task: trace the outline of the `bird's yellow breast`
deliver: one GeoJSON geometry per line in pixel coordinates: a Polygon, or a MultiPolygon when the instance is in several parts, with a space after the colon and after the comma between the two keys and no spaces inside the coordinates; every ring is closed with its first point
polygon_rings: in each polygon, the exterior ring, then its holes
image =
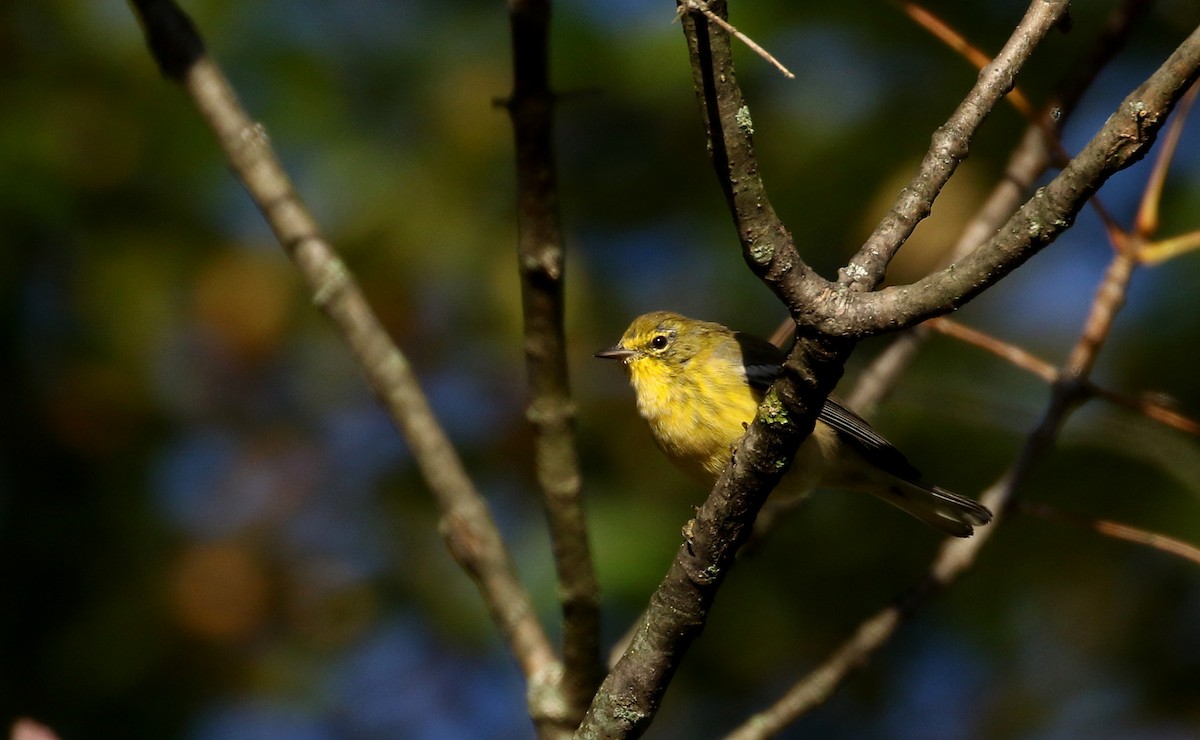
{"type": "MultiPolygon", "coordinates": [[[[668,373],[657,363],[634,360],[628,364],[631,382],[635,392],[639,413],[648,422],[656,442],[666,455],[688,475],[710,485],[727,465],[734,447],[755,415],[763,395],[743,381],[744,376],[738,371],[702,373],[668,373]]],[[[813,433],[800,448],[789,473],[779,487],[800,493],[820,484],[837,456],[838,444],[835,431],[819,421],[813,433]]]]}
{"type": "Polygon", "coordinates": [[[683,373],[666,374],[652,363],[634,361],[629,366],[631,381],[635,391],[639,413],[646,419],[659,446],[670,459],[692,476],[709,483],[722,471],[729,459],[731,448],[742,436],[748,423],[754,418],[761,396],[747,385],[737,372],[713,372],[700,375],[683,373]]]}

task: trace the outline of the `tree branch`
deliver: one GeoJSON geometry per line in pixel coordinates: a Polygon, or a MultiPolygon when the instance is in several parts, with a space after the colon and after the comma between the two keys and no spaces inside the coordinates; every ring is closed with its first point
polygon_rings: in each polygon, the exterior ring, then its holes
{"type": "MultiPolygon", "coordinates": [[[[1046,140],[1047,131],[1058,133],[1070,118],[1083,94],[1126,42],[1152,5],[1144,0],[1126,0],[1109,15],[1103,28],[1087,51],[1074,62],[1056,86],[1044,109],[1056,113],[1044,127],[1035,123],[1029,126],[1005,166],[1003,174],[982,206],[966,226],[950,252],[950,261],[963,258],[996,233],[1018,207],[1028,191],[1055,162],[1054,148],[1046,140]]],[[[928,328],[918,326],[900,336],[868,366],[860,376],[853,391],[844,398],[851,407],[865,414],[881,402],[892,382],[909,363],[929,335],[928,328]]]]}
{"type": "Polygon", "coordinates": [[[486,504],[469,479],[457,455],[432,412],[408,362],[369,307],[358,286],[298,196],[268,142],[263,128],[248,117],[225,78],[204,50],[204,45],[189,18],[170,0],[132,0],[153,55],[166,77],[181,83],[215,135],[232,168],[258,206],[279,241],[307,283],[316,305],[325,313],[361,365],[368,382],[408,442],[425,479],[435,495],[442,512],[441,529],[452,555],[475,581],[494,620],[530,684],[531,695],[557,675],[558,662],[537,618],[528,594],[521,585],[486,504]]]}
{"type": "Polygon", "coordinates": [[[1013,87],[1018,72],[1050,30],[1064,17],[1069,7],[1067,0],[1034,0],[1000,52],[980,72],[976,83],[947,121],[934,132],[930,146],[915,176],[901,192],[891,210],[879,223],[855,256],[842,271],[842,283],[858,290],[871,290],[881,283],[891,260],[916,227],[931,211],[933,202],[958,166],[967,156],[971,139],[988,115],[1013,87]]]}
{"type": "MultiPolygon", "coordinates": [[[[802,330],[834,335],[866,335],[864,331],[844,331],[856,325],[851,320],[838,325],[830,319],[848,311],[862,322],[865,311],[856,311],[845,288],[820,278],[798,255],[792,234],[779,220],[767,196],[754,155],[749,111],[734,74],[728,35],[700,14],[684,14],[684,28],[690,48],[694,84],[700,99],[714,165],[743,246],[743,254],[751,269],[781,298],[802,330]]],[[[968,141],[992,107],[1009,91],[1019,67],[1067,8],[1065,0],[1036,0],[995,61],[981,73],[979,81],[949,121],[938,130],[919,173],[843,275],[845,283],[857,289],[874,287],[882,278],[888,262],[922,217],[928,213],[934,197],[966,153],[968,141]]],[[[720,15],[727,11],[723,2],[713,2],[709,8],[720,15]]],[[[873,333],[900,327],[883,325],[873,333]]]]}
{"type": "Polygon", "coordinates": [[[1049,520],[1066,523],[1091,530],[1105,536],[1122,540],[1147,547],[1187,560],[1200,566],[1200,547],[1173,537],[1111,521],[1077,516],[1066,513],[1044,504],[1022,502],[1019,510],[1023,513],[1049,520]]]}
{"type": "Polygon", "coordinates": [[[531,399],[526,413],[535,430],[535,464],[553,548],[563,615],[563,729],[574,729],[582,719],[601,677],[598,592],[580,493],[581,483],[574,434],[575,408],[570,394],[563,323],[563,242],[553,143],[553,108],[556,99],[549,86],[548,62],[549,0],[510,0],[508,4],[513,53],[513,90],[506,104],[514,129],[517,173],[518,263],[521,280],[525,335],[524,344],[531,399]]]}
{"type": "MultiPolygon", "coordinates": [[[[689,51],[694,87],[700,107],[712,163],[743,247],[743,258],[760,277],[773,262],[785,262],[793,267],[796,280],[821,280],[798,256],[792,235],[776,214],[759,174],[753,147],[753,123],[740,87],[736,81],[729,33],[710,22],[705,14],[693,10],[690,1],[677,0],[689,51]]],[[[709,11],[720,16],[727,15],[726,0],[714,0],[707,5],[709,11]]]]}
{"type": "Polygon", "coordinates": [[[1148,152],[1175,104],[1200,74],[1200,28],[1191,34],[1150,78],[1123,100],[1109,120],[1062,172],[1021,206],[1000,231],[959,262],[909,285],[891,287],[868,293],[831,292],[828,288],[813,289],[812,280],[790,280],[785,285],[785,299],[795,318],[818,332],[861,337],[910,326],[958,308],[1020,266],[1070,227],[1085,203],[1112,175],[1139,160],[1148,152]]]}
{"type": "Polygon", "coordinates": [[[1004,513],[995,504],[1009,496],[1024,466],[1018,466],[1009,472],[996,484],[985,493],[981,500],[993,510],[997,517],[986,527],[979,529],[971,539],[947,539],[925,577],[897,600],[862,622],[853,634],[819,666],[798,682],[770,707],[754,715],[727,736],[727,740],[758,740],[773,737],[797,719],[826,701],[851,672],[865,663],[871,656],[888,642],[904,620],[930,599],[954,582],[958,576],[972,565],[977,554],[996,530],[996,526],[1004,513]]]}
{"type": "MultiPolygon", "coordinates": [[[[796,254],[792,235],[779,221],[765,194],[754,160],[748,112],[734,76],[727,34],[690,14],[685,17],[697,89],[702,91],[702,103],[714,163],[735,220],[748,264],[779,295],[803,332],[859,338],[907,327],[959,307],[1028,260],[1071,225],[1087,200],[1109,177],[1141,158],[1153,143],[1159,127],[1200,70],[1200,30],[1194,32],[1148,80],[1123,101],[1112,118],[1054,180],[1013,214],[1001,231],[960,262],[913,284],[859,294],[818,277],[796,254]]],[[[942,128],[928,159],[954,159],[964,154],[971,125],[983,121],[976,107],[1005,93],[1018,64],[1032,49],[1022,38],[1046,31],[1060,14],[1046,14],[1044,6],[1061,9],[1065,3],[1036,1],[1009,46],[983,74],[968,104],[942,128]]],[[[926,197],[906,196],[877,232],[906,237],[926,197]]],[[[869,286],[879,279],[882,263],[874,259],[855,262],[842,274],[845,281],[869,286]]],[[[949,173],[943,163],[934,162],[913,192],[932,194],[949,173]]],[[[879,254],[891,258],[891,238],[878,242],[879,254]]],[[[873,238],[863,251],[868,252],[878,243],[873,238]]],[[[724,8],[714,2],[712,9],[720,13],[724,8]]]]}

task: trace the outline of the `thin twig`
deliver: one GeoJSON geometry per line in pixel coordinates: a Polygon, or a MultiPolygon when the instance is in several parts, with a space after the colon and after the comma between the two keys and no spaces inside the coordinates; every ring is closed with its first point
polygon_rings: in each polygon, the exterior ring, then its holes
{"type": "Polygon", "coordinates": [[[1181,235],[1164,239],[1160,239],[1140,247],[1137,252],[1138,259],[1145,265],[1157,265],[1186,253],[1200,249],[1200,229],[1181,235]]]}
{"type": "Polygon", "coordinates": [[[1143,264],[1158,264],[1182,254],[1200,248],[1200,230],[1164,239],[1151,240],[1158,230],[1161,196],[1167,173],[1177,147],[1187,115],[1200,89],[1200,85],[1194,85],[1181,102],[1178,113],[1171,122],[1164,138],[1163,146],[1157,158],[1136,218],[1133,231],[1136,255],[1143,264]]]}
{"type": "Polygon", "coordinates": [[[1122,394],[1094,385],[1089,385],[1088,391],[1100,398],[1138,413],[1147,418],[1185,433],[1200,437],[1200,422],[1184,415],[1175,410],[1168,405],[1153,398],[1145,397],[1132,397],[1122,394]]]}
{"type": "Polygon", "coordinates": [[[1080,335],[1068,358],[1060,379],[1068,383],[1076,384],[1075,394],[1083,390],[1078,386],[1088,379],[1101,350],[1111,333],[1112,325],[1126,298],[1130,281],[1137,264],[1133,256],[1119,250],[1114,255],[1098,289],[1080,335]]]}
{"type": "Polygon", "coordinates": [[[1168,126],[1161,143],[1135,220],[1133,232],[1146,240],[1158,232],[1161,196],[1165,183],[1167,173],[1172,162],[1189,112],[1200,89],[1200,85],[1194,84],[1181,100],[1173,119],[1168,126]]]}
{"type": "MultiPolygon", "coordinates": [[[[963,36],[931,12],[914,2],[902,0],[899,4],[903,12],[918,24],[927,30],[953,50],[961,55],[978,70],[982,70],[993,61],[988,55],[972,44],[963,36]]],[[[1019,87],[1014,86],[1005,98],[1017,111],[1031,123],[1037,123],[1038,113],[1019,87]]]]}
{"type": "MultiPolygon", "coordinates": [[[[927,10],[913,2],[901,0],[900,5],[903,12],[964,58],[981,72],[994,60],[943,21],[927,10]]],[[[1043,132],[1048,150],[1055,164],[1062,166],[1071,159],[1062,143],[1059,134],[1060,126],[1057,120],[1061,115],[1062,110],[1052,105],[1049,109],[1056,112],[1052,115],[1046,115],[1035,108],[1018,86],[1014,86],[1004,99],[1024,118],[1033,126],[1043,132]]]]}
{"type": "Polygon", "coordinates": [[[1068,2],[1041,2],[1033,2],[995,59],[981,71],[978,81],[946,123],[934,133],[930,147],[916,174],[843,272],[844,282],[871,289],[879,284],[891,259],[920,221],[930,213],[933,201],[967,154],[971,138],[986,117],[1013,87],[1018,72],[1037,46],[1067,11],[1068,2]]]}
{"type": "Polygon", "coordinates": [[[710,20],[741,41],[749,48],[766,61],[774,66],[783,74],[790,79],[794,79],[795,75],[776,58],[745,34],[740,31],[726,20],[715,13],[709,8],[707,0],[685,0],[677,10],[677,16],[689,10],[701,12],[710,20]]]}
{"type": "Polygon", "coordinates": [[[1057,369],[1050,363],[1017,346],[945,317],[940,317],[929,321],[924,325],[938,332],[983,349],[1051,383],[1057,379],[1057,369]]]}
{"type": "Polygon", "coordinates": [[[846,640],[819,666],[795,684],[769,707],[753,715],[727,736],[725,740],[762,740],[775,736],[797,719],[828,700],[851,672],[863,665],[876,652],[888,643],[904,620],[954,581],[973,564],[984,543],[992,536],[1003,513],[1002,504],[1015,479],[1015,472],[1009,471],[980,499],[996,513],[997,518],[986,527],[978,529],[972,539],[947,539],[925,577],[901,597],[861,622],[852,635],[846,640]]]}
{"type": "MultiPolygon", "coordinates": [[[[1059,371],[1052,364],[1021,348],[980,331],[943,317],[927,322],[922,326],[980,348],[1008,361],[1017,367],[1026,370],[1049,383],[1057,382],[1059,371]]],[[[1129,396],[1100,386],[1089,380],[1083,380],[1079,392],[1085,396],[1093,396],[1136,412],[1142,416],[1188,434],[1200,435],[1200,423],[1187,417],[1154,398],[1129,396]]]]}
{"type": "Polygon", "coordinates": [[[1169,536],[1113,521],[1084,517],[1068,514],[1045,504],[1038,503],[1022,502],[1019,510],[1023,513],[1049,520],[1067,523],[1086,528],[1106,536],[1146,546],[1200,564],[1200,547],[1169,536]]]}

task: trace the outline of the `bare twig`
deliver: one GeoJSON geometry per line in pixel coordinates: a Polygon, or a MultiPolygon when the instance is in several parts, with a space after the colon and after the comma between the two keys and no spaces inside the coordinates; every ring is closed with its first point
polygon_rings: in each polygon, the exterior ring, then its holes
{"type": "Polygon", "coordinates": [[[844,399],[848,406],[865,417],[870,418],[878,407],[890,393],[898,379],[919,353],[930,335],[930,329],[924,324],[901,333],[859,374],[850,393],[846,394],[844,399]]]}
{"type": "Polygon", "coordinates": [[[1066,513],[1045,504],[1037,503],[1021,502],[1019,510],[1023,513],[1053,521],[1063,522],[1089,529],[1103,535],[1146,546],[1200,564],[1200,547],[1169,536],[1116,522],[1077,516],[1066,513]]]}
{"type": "MultiPolygon", "coordinates": [[[[902,10],[919,25],[926,29],[953,50],[958,53],[979,70],[983,70],[993,60],[963,36],[935,15],[916,3],[908,0],[901,0],[899,4],[902,10]]],[[[1036,121],[1037,111],[1019,87],[1014,86],[1005,98],[1019,113],[1032,123],[1036,121]]]]}
{"type": "MultiPolygon", "coordinates": [[[[819,277],[792,255],[783,260],[778,252],[764,251],[769,264],[757,265],[761,275],[782,298],[793,316],[806,331],[839,336],[860,337],[905,327],[953,310],[1000,280],[1054,240],[1073,220],[1097,189],[1115,173],[1132,164],[1149,150],[1160,127],[1164,124],[1176,102],[1200,74],[1200,29],[1196,29],[1140,87],[1128,94],[1102,128],[1062,172],[1021,206],[995,235],[969,255],[949,267],[905,286],[894,286],[871,292],[840,291],[819,277]]],[[[871,267],[891,251],[883,248],[856,267],[854,262],[843,275],[876,275],[871,267]]],[[[900,226],[892,215],[885,221],[900,226]]]]}
{"type": "Polygon", "coordinates": [[[1093,394],[1116,405],[1129,409],[1157,422],[1183,432],[1196,436],[1200,436],[1200,423],[1176,411],[1167,404],[1153,398],[1145,397],[1133,398],[1092,384],[1088,389],[1093,394]]]}
{"type": "MultiPolygon", "coordinates": [[[[984,70],[993,60],[977,47],[939,18],[915,3],[901,0],[900,4],[903,11],[917,23],[930,32],[980,71],[984,70]]],[[[1062,144],[1059,132],[1061,127],[1058,120],[1062,113],[1061,109],[1051,105],[1048,110],[1053,112],[1048,115],[1036,109],[1020,89],[1015,85],[1004,99],[1033,126],[1042,131],[1048,152],[1056,165],[1063,166],[1071,159],[1062,144]]]]}
{"type": "MultiPolygon", "coordinates": [[[[950,262],[963,258],[994,235],[1017,208],[1030,188],[1054,162],[1053,151],[1046,143],[1044,127],[1031,125],[1010,157],[1002,176],[981,208],[966,226],[950,253],[950,262]]],[[[1058,113],[1050,118],[1057,142],[1057,133],[1072,115],[1079,100],[1099,73],[1123,46],[1152,5],[1142,0],[1124,0],[1110,15],[1102,30],[1088,50],[1073,63],[1057,86],[1047,108],[1058,113]]],[[[861,413],[867,413],[881,402],[894,381],[908,365],[928,336],[928,329],[918,326],[900,335],[862,374],[853,391],[845,399],[861,413]]]]}
{"type": "Polygon", "coordinates": [[[531,399],[526,413],[535,430],[535,464],[553,547],[563,618],[563,673],[561,697],[552,697],[544,711],[561,710],[560,732],[572,731],[579,723],[601,678],[598,591],[580,492],[581,483],[574,431],[575,410],[569,387],[563,319],[563,238],[552,133],[554,97],[549,84],[548,62],[549,0],[511,0],[508,4],[513,53],[513,92],[505,103],[514,127],[517,172],[518,258],[524,315],[524,343],[531,399]]]}
{"type": "Polygon", "coordinates": [[[1200,248],[1200,230],[1170,238],[1151,241],[1158,228],[1161,197],[1167,173],[1177,147],[1187,115],[1200,89],[1200,85],[1194,85],[1180,104],[1180,109],[1168,128],[1138,212],[1131,237],[1135,245],[1137,259],[1146,264],[1158,264],[1184,253],[1200,248]]]}
{"type": "Polygon", "coordinates": [[[927,322],[925,326],[946,335],[981,348],[1006,360],[1015,366],[1036,375],[1048,383],[1053,383],[1057,378],[1057,369],[1050,363],[1015,345],[1005,342],[985,333],[944,317],[940,317],[927,322]]]}
{"type": "Polygon", "coordinates": [[[1167,173],[1172,162],[1189,112],[1200,89],[1200,85],[1193,85],[1186,95],[1182,98],[1176,112],[1163,137],[1135,221],[1133,233],[1147,239],[1158,231],[1161,196],[1165,183],[1167,173]]]}
{"type": "Polygon", "coordinates": [[[190,20],[171,0],[132,0],[152,53],[166,76],[182,84],[213,131],[232,168],[258,206],[279,241],[308,284],[315,304],[325,313],[357,359],[373,389],[408,442],[425,479],[435,495],[442,512],[442,533],[452,554],[477,584],[491,615],[521,667],[533,695],[556,680],[559,665],[533,609],[532,602],[519,580],[484,500],[474,488],[455,451],[429,407],[411,367],[370,308],[358,286],[291,185],[262,128],[248,117],[220,70],[204,51],[203,44],[190,20]]]}
{"type": "Polygon", "coordinates": [[[709,8],[707,0],[687,0],[680,4],[677,10],[677,18],[689,10],[697,11],[703,14],[710,20],[741,41],[749,48],[766,61],[775,67],[783,74],[790,79],[794,79],[795,75],[776,58],[748,36],[740,31],[726,20],[715,13],[709,8]]]}
{"type": "Polygon", "coordinates": [[[931,146],[914,177],[843,272],[843,281],[861,288],[874,288],[882,280],[888,263],[919,222],[929,214],[933,201],[967,153],[971,137],[998,102],[1012,89],[1017,73],[1043,38],[1060,21],[1068,6],[1066,2],[1033,2],[1007,42],[991,63],[984,67],[977,82],[947,122],[934,133],[931,146]]]}
{"type": "Polygon", "coordinates": [[[1118,251],[1114,255],[1094,299],[1082,332],[1067,360],[1064,371],[1060,376],[1060,383],[1070,384],[1065,391],[1082,398],[1082,389],[1078,386],[1089,377],[1100,351],[1110,335],[1113,322],[1124,302],[1136,263],[1135,258],[1127,253],[1118,251]]]}
{"type": "MultiPolygon", "coordinates": [[[[989,352],[1037,376],[1048,383],[1056,382],[1060,371],[1048,362],[1017,346],[944,317],[928,321],[923,326],[989,352]]],[[[1192,435],[1200,435],[1200,423],[1187,417],[1154,398],[1142,397],[1133,397],[1107,389],[1088,380],[1082,380],[1080,390],[1081,395],[1093,396],[1138,413],[1154,421],[1192,435]]]]}
{"type": "MultiPolygon", "coordinates": [[[[984,543],[990,539],[1003,515],[1003,505],[1012,494],[1016,483],[1028,466],[1028,462],[1019,462],[981,496],[981,501],[993,509],[997,517],[989,526],[978,529],[972,539],[949,539],[943,545],[925,577],[902,596],[859,624],[854,633],[819,666],[795,684],[769,707],[753,715],[727,736],[727,740],[761,740],[775,736],[794,721],[827,701],[849,675],[889,642],[904,620],[954,581],[973,564],[984,543]]],[[[1021,460],[1033,460],[1032,435],[1021,460]]]]}
{"type": "Polygon", "coordinates": [[[1200,249],[1200,229],[1179,236],[1156,240],[1152,243],[1143,245],[1138,251],[1138,257],[1141,262],[1148,265],[1156,265],[1184,254],[1200,249]]]}

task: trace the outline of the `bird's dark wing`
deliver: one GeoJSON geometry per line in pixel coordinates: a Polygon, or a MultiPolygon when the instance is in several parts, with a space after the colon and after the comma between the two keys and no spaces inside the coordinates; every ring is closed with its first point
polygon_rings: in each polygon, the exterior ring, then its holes
{"type": "MultiPolygon", "coordinates": [[[[827,398],[817,418],[833,428],[842,442],[853,449],[870,463],[887,473],[907,482],[924,486],[919,470],[895,447],[870,426],[868,422],[835,400],[827,398]]],[[[748,382],[759,391],[765,392],[778,376],[785,357],[784,353],[772,343],[736,331],[734,335],[741,349],[748,382]]]]}
{"type": "Polygon", "coordinates": [[[769,342],[750,335],[734,331],[734,337],[740,349],[748,383],[758,391],[765,392],[779,375],[785,356],[779,348],[769,342]]]}
{"type": "MultiPolygon", "coordinates": [[[[827,399],[817,418],[836,430],[840,440],[878,468],[908,483],[920,481],[920,473],[903,454],[871,427],[868,422],[835,400],[827,399]]],[[[735,331],[734,336],[740,346],[747,379],[751,386],[764,393],[779,375],[785,355],[775,344],[735,331]]]]}
{"type": "Polygon", "coordinates": [[[841,441],[853,449],[869,462],[884,471],[906,482],[920,484],[922,475],[907,459],[901,452],[871,427],[869,423],[852,411],[833,399],[827,399],[817,418],[836,430],[841,441]]]}
{"type": "Polygon", "coordinates": [[[870,464],[925,493],[917,495],[896,485],[882,491],[871,491],[882,498],[946,533],[959,537],[971,536],[974,526],[986,525],[993,517],[991,510],[973,500],[924,481],[920,473],[901,452],[874,430],[864,419],[834,400],[828,399],[817,417],[834,429],[843,443],[854,450],[870,464]]]}

